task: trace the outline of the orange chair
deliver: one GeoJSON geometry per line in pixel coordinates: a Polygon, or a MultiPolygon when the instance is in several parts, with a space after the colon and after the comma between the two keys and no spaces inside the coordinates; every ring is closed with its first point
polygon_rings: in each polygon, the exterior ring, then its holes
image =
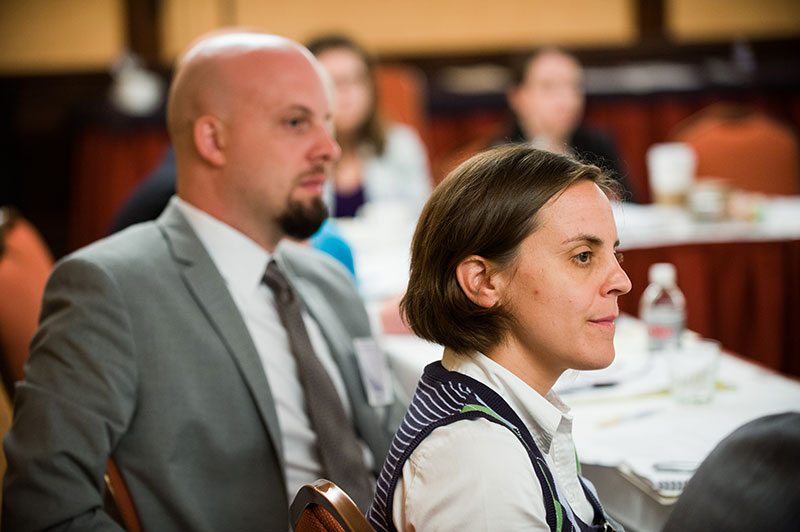
{"type": "Polygon", "coordinates": [[[324,479],[320,479],[311,484],[302,486],[291,505],[290,511],[294,532],[375,532],[372,527],[353,501],[334,483],[324,479]]]}
{"type": "Polygon", "coordinates": [[[36,330],[44,287],[53,265],[53,259],[42,238],[33,226],[19,215],[15,209],[5,207],[0,210],[0,294],[0,369],[9,396],[13,399],[14,383],[23,378],[23,368],[28,356],[29,344],[36,330]]]}
{"type": "Polygon", "coordinates": [[[792,195],[800,193],[800,168],[797,137],[792,130],[766,114],[746,106],[717,102],[682,122],[671,136],[672,140],[690,143],[697,153],[697,178],[711,177],[726,179],[734,186],[745,190],[770,194],[792,195]]]}
{"type": "MultiPolygon", "coordinates": [[[[0,370],[8,396],[13,399],[14,384],[24,378],[24,366],[28,357],[30,342],[37,328],[39,312],[46,282],[53,266],[53,257],[36,229],[13,208],[0,208],[0,306],[0,370]]],[[[106,497],[106,510],[125,526],[129,532],[140,532],[141,530],[131,497],[113,460],[109,458],[105,478],[109,496],[106,497]]]]}
{"type": "Polygon", "coordinates": [[[423,72],[416,68],[396,63],[382,63],[376,67],[375,75],[380,109],[388,120],[408,125],[414,128],[427,145],[429,129],[427,111],[427,83],[423,72]]]}

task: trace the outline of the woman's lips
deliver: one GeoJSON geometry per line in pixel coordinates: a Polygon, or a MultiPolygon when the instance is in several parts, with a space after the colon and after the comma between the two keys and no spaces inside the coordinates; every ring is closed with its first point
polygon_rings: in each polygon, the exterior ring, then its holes
{"type": "Polygon", "coordinates": [[[614,320],[618,317],[615,315],[611,315],[613,316],[608,316],[600,318],[589,320],[592,323],[603,326],[611,327],[615,327],[614,320]]]}

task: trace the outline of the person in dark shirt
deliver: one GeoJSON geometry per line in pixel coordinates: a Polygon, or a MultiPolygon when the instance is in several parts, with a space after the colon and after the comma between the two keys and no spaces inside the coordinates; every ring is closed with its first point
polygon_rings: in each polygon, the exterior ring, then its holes
{"type": "Polygon", "coordinates": [[[696,471],[673,508],[662,532],[696,532],[723,529],[727,532],[741,532],[757,530],[796,530],[800,519],[800,491],[798,487],[800,468],[797,457],[800,452],[800,412],[787,412],[758,418],[738,428],[717,445],[696,471]]]}
{"type": "Polygon", "coordinates": [[[109,233],[115,233],[131,225],[156,219],[165,209],[175,191],[176,174],[174,149],[170,146],[165,151],[161,160],[154,170],[149,173],[127,198],[113,220],[109,233]]]}
{"type": "Polygon", "coordinates": [[[583,70],[579,62],[573,55],[559,48],[547,47],[521,58],[512,69],[512,85],[508,92],[508,102],[517,120],[510,135],[504,140],[514,142],[530,142],[536,147],[557,153],[575,156],[585,162],[599,165],[620,182],[625,191],[624,199],[635,200],[633,192],[622,168],[614,141],[609,135],[581,124],[585,102],[583,70]]]}

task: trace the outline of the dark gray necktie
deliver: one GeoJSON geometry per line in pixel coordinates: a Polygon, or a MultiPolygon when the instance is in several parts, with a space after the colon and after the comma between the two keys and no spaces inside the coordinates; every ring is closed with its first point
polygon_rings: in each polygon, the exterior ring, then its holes
{"type": "Polygon", "coordinates": [[[364,512],[369,507],[373,496],[371,476],[364,463],[362,449],[357,440],[352,424],[345,411],[340,398],[329,375],[315,354],[302,317],[301,301],[274,260],[269,262],[263,280],[274,293],[278,313],[288,335],[292,353],[295,358],[310,420],[318,439],[319,454],[328,479],[340,486],[364,512]]]}

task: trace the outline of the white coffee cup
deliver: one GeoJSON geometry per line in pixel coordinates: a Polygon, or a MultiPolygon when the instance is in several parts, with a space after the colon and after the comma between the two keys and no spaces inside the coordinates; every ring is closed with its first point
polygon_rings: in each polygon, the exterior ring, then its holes
{"type": "Polygon", "coordinates": [[[696,155],[692,147],[688,143],[671,142],[653,144],[648,149],[646,155],[649,183],[653,198],[655,203],[676,204],[683,204],[686,195],[694,180],[696,168],[696,155]]]}

